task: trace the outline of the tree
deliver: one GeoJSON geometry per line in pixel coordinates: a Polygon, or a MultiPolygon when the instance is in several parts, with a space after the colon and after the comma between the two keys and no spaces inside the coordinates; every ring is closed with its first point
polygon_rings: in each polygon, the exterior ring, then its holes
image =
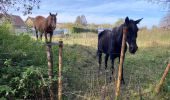
{"type": "Polygon", "coordinates": [[[114,27],[117,26],[119,26],[124,23],[124,19],[121,18],[119,19],[114,23],[114,27]]]}
{"type": "Polygon", "coordinates": [[[85,26],[87,25],[87,21],[85,15],[81,15],[81,24],[85,26]]]}
{"type": "Polygon", "coordinates": [[[166,29],[170,29],[170,14],[169,12],[166,16],[161,19],[160,23],[160,27],[166,29]]]}
{"type": "Polygon", "coordinates": [[[75,23],[76,24],[81,24],[81,17],[79,16],[77,16],[75,23]]]}
{"type": "Polygon", "coordinates": [[[35,8],[39,9],[40,0],[0,0],[0,12],[6,15],[10,9],[11,10],[21,11],[24,15],[31,14],[33,9],[35,8]]]}
{"type": "Polygon", "coordinates": [[[80,25],[86,26],[87,25],[87,21],[85,15],[80,15],[82,16],[77,16],[75,23],[75,24],[80,25]]]}
{"type": "Polygon", "coordinates": [[[146,1],[150,2],[163,5],[162,7],[163,7],[168,10],[169,13],[170,7],[170,0],[148,0],[146,1]]]}
{"type": "Polygon", "coordinates": [[[166,16],[161,19],[160,23],[160,27],[166,29],[170,29],[170,0],[147,0],[150,2],[154,3],[161,4],[164,9],[168,11],[166,12],[168,12],[166,16]]]}

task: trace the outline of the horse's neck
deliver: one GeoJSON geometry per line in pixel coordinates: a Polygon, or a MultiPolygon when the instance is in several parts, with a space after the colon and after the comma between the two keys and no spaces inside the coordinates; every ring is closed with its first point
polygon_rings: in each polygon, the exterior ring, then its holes
{"type": "Polygon", "coordinates": [[[49,16],[45,19],[45,23],[47,28],[50,27],[50,21],[49,23],[50,19],[50,16],[49,16]]]}
{"type": "Polygon", "coordinates": [[[123,28],[124,27],[120,26],[116,28],[118,29],[115,30],[115,34],[116,42],[120,44],[121,43],[122,43],[123,34],[123,30],[122,32],[123,28]]]}

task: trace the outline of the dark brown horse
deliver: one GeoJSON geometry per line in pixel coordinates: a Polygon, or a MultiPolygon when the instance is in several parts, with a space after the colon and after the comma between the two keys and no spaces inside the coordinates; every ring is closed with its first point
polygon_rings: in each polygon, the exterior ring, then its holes
{"type": "MultiPolygon", "coordinates": [[[[127,16],[124,23],[118,27],[113,28],[113,30],[112,31],[108,30],[105,30],[99,33],[98,38],[98,47],[97,54],[99,58],[98,57],[99,68],[99,72],[100,70],[102,58],[102,53],[106,54],[105,55],[105,70],[107,67],[107,62],[110,55],[111,62],[112,72],[113,75],[114,67],[114,60],[118,57],[120,60],[121,49],[123,34],[123,27],[125,27],[125,25],[128,29],[126,41],[127,42],[126,44],[124,53],[126,53],[127,49],[127,43],[129,47],[129,52],[133,54],[138,50],[138,47],[136,42],[138,30],[137,24],[144,18],[136,20],[130,20],[127,16]]],[[[125,84],[124,80],[123,73],[123,66],[122,69],[122,74],[121,83],[125,84]]],[[[111,76],[110,79],[111,81],[111,76]]]]}
{"type": "Polygon", "coordinates": [[[38,40],[38,32],[40,32],[40,38],[42,41],[42,36],[44,32],[45,37],[45,41],[48,42],[47,35],[48,34],[50,34],[50,41],[49,42],[53,41],[52,40],[53,30],[55,30],[56,26],[56,22],[57,18],[56,20],[57,13],[55,14],[51,14],[50,12],[50,15],[46,18],[42,16],[39,16],[35,17],[34,22],[34,26],[36,33],[36,37],[38,40]]]}

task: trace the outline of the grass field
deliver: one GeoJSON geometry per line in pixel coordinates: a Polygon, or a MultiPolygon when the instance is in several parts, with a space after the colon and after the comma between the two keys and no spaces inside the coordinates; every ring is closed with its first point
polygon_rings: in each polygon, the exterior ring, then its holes
{"type": "MultiPolygon", "coordinates": [[[[6,100],[11,99],[28,99],[49,98],[49,83],[47,63],[46,54],[46,48],[41,41],[35,41],[35,39],[27,35],[21,35],[23,34],[17,36],[9,32],[7,26],[0,26],[0,68],[0,99],[6,100]]],[[[124,66],[124,75],[126,84],[121,86],[121,100],[170,100],[170,74],[168,75],[162,88],[160,94],[155,95],[154,90],[155,86],[159,81],[162,75],[165,68],[170,60],[170,31],[166,30],[155,29],[153,30],[140,30],[138,36],[137,42],[139,49],[135,55],[132,55],[127,51],[124,66]]],[[[63,65],[62,69],[63,79],[63,100],[99,100],[104,97],[107,100],[114,100],[115,84],[115,80],[110,83],[109,84],[108,79],[111,75],[110,68],[110,60],[109,62],[109,66],[105,74],[104,65],[103,63],[102,67],[102,74],[98,76],[98,63],[96,54],[97,46],[97,34],[93,33],[83,33],[79,34],[72,34],[69,36],[65,36],[62,40],[64,41],[63,58],[63,65]]],[[[57,94],[58,58],[58,46],[53,46],[52,50],[54,59],[54,93],[57,94]]],[[[62,39],[54,36],[53,41],[57,41],[62,39]]],[[[118,70],[117,68],[118,64],[118,58],[115,64],[115,70],[118,70]]],[[[118,71],[115,71],[115,76],[117,75],[116,72],[118,71]]]]}
{"type": "MultiPolygon", "coordinates": [[[[158,83],[162,75],[165,68],[170,60],[170,35],[168,30],[164,30],[156,29],[154,30],[143,30],[139,31],[137,43],[139,47],[139,49],[135,55],[132,55],[128,52],[126,55],[124,66],[124,72],[125,80],[126,84],[122,86],[121,91],[122,91],[121,98],[123,99],[138,100],[142,98],[142,100],[169,100],[170,98],[170,89],[168,88],[170,85],[170,72],[159,95],[155,95],[154,92],[155,85],[158,83]]],[[[83,80],[87,83],[88,87],[86,93],[82,95],[80,92],[79,93],[75,93],[72,91],[75,96],[77,96],[78,99],[82,99],[97,100],[102,97],[100,96],[105,94],[106,100],[110,100],[114,98],[113,93],[114,95],[114,82],[111,83],[106,85],[105,79],[105,75],[103,73],[103,76],[97,77],[98,65],[96,56],[97,38],[97,34],[91,33],[83,33],[81,34],[74,34],[68,37],[63,38],[64,43],[67,50],[69,51],[68,45],[73,47],[72,48],[73,52],[75,52],[79,55],[79,59],[75,65],[74,67],[79,67],[80,69],[80,74],[84,74],[83,78],[82,76],[78,74],[73,78],[81,77],[82,81],[83,80]],[[102,90],[103,91],[105,91],[103,94],[102,90]],[[84,72],[86,73],[81,73],[84,72]],[[103,89],[105,86],[104,90],[103,89]]],[[[82,92],[85,87],[82,86],[82,87],[78,90],[82,92]]],[[[118,62],[118,60],[115,65],[117,71],[118,62]]],[[[56,38],[55,36],[54,40],[58,40],[57,36],[56,38]]],[[[106,76],[109,77],[109,75],[106,76]]],[[[104,63],[103,66],[104,68],[104,63]]],[[[108,70],[110,69],[109,67],[108,70]]]]}

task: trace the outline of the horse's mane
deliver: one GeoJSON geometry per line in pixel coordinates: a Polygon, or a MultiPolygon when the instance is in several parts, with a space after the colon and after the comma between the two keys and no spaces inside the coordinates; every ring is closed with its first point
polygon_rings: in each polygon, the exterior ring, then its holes
{"type": "MultiPolygon", "coordinates": [[[[112,28],[111,33],[114,35],[122,33],[123,31],[122,32],[123,27],[125,24],[124,23],[118,26],[114,27],[113,26],[113,30],[112,28]]],[[[99,33],[98,35],[98,39],[100,39],[107,31],[111,31],[110,30],[106,29],[108,30],[105,30],[99,33]]]]}
{"type": "Polygon", "coordinates": [[[51,20],[50,21],[51,16],[49,15],[46,19],[46,24],[45,22],[46,26],[50,26],[51,20]]]}

